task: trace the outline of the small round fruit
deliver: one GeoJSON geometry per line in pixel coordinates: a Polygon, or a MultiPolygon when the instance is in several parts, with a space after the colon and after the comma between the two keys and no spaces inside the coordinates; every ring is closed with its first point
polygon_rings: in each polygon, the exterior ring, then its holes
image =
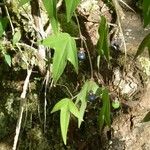
{"type": "Polygon", "coordinates": [[[84,51],[83,50],[79,50],[81,51],[78,51],[78,56],[79,60],[81,60],[82,61],[83,59],[84,61],[86,56],[84,51]]]}
{"type": "Polygon", "coordinates": [[[92,92],[94,91],[90,91],[88,95],[88,100],[92,102],[93,101],[96,99],[96,95],[92,92]]]}

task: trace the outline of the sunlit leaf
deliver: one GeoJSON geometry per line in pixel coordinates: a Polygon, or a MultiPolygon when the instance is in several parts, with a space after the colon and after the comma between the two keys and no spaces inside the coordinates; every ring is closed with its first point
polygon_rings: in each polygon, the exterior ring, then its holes
{"type": "Polygon", "coordinates": [[[45,7],[47,12],[49,16],[52,27],[55,34],[58,33],[58,26],[57,11],[56,7],[57,3],[57,0],[43,0],[44,7],[45,7]]]}
{"type": "Polygon", "coordinates": [[[19,41],[21,38],[21,33],[19,29],[16,33],[15,31],[15,34],[13,36],[13,45],[14,45],[19,42],[19,41]]]}
{"type": "Polygon", "coordinates": [[[0,18],[0,38],[2,36],[6,28],[9,21],[7,17],[3,17],[5,18],[0,18]]]}
{"type": "Polygon", "coordinates": [[[6,62],[11,68],[11,59],[10,55],[5,53],[4,56],[6,62]]]}
{"type": "Polygon", "coordinates": [[[79,113],[78,109],[74,103],[73,103],[71,99],[65,98],[61,100],[56,104],[51,112],[52,113],[56,112],[56,111],[60,110],[60,123],[62,136],[64,144],[66,145],[67,137],[68,125],[69,127],[70,114],[72,114],[76,117],[79,118],[79,113]]]}
{"type": "Polygon", "coordinates": [[[73,13],[75,10],[77,6],[80,2],[80,0],[65,0],[66,7],[67,17],[67,21],[69,22],[73,14],[73,13]]]}
{"type": "Polygon", "coordinates": [[[97,49],[98,53],[100,56],[104,56],[109,63],[110,55],[110,54],[108,42],[108,26],[106,20],[104,16],[101,16],[101,18],[98,32],[99,34],[99,39],[97,43],[97,49]]]}
{"type": "Polygon", "coordinates": [[[102,99],[103,105],[100,111],[99,118],[100,131],[101,131],[104,124],[105,123],[110,127],[111,122],[110,115],[110,106],[109,93],[107,89],[105,87],[102,92],[102,99]]]}
{"type": "Polygon", "coordinates": [[[19,7],[22,6],[27,3],[31,1],[32,0],[19,0],[19,7]]]}
{"type": "Polygon", "coordinates": [[[80,101],[81,103],[79,110],[80,114],[78,121],[78,126],[79,128],[83,120],[84,115],[87,105],[87,96],[89,92],[89,91],[93,91],[94,95],[96,93],[99,87],[93,80],[89,80],[85,82],[81,90],[78,95],[76,100],[76,104],[78,104],[80,101]]]}
{"type": "Polygon", "coordinates": [[[53,113],[59,110],[66,105],[66,100],[68,103],[68,99],[63,99],[61,100],[56,104],[51,112],[52,113],[53,113]]]}
{"type": "Polygon", "coordinates": [[[136,58],[140,55],[141,55],[143,51],[147,48],[148,50],[149,56],[150,58],[150,32],[143,40],[140,44],[139,46],[136,54],[135,57],[136,58]]]}
{"type": "Polygon", "coordinates": [[[62,136],[64,144],[66,145],[67,137],[67,132],[69,124],[70,117],[70,113],[68,109],[68,107],[66,104],[62,109],[61,107],[60,118],[60,123],[62,136]]]}
{"type": "Polygon", "coordinates": [[[76,45],[74,40],[69,34],[65,33],[58,33],[58,34],[47,37],[49,38],[44,39],[42,44],[48,47],[55,49],[54,57],[53,59],[53,63],[52,76],[55,82],[57,82],[57,81],[63,72],[66,66],[68,59],[71,62],[74,67],[76,72],[78,73],[78,67],[77,50],[76,45]]]}
{"type": "Polygon", "coordinates": [[[79,113],[78,109],[74,103],[73,103],[71,99],[69,102],[68,100],[69,110],[75,117],[79,118],[79,113]]]}

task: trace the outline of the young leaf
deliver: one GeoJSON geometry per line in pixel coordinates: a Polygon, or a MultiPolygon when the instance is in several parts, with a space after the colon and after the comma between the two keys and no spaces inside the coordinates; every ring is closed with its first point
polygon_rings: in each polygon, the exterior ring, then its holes
{"type": "Polygon", "coordinates": [[[68,103],[69,107],[69,111],[76,117],[79,118],[79,113],[78,109],[74,103],[73,103],[71,99],[68,103]]]}
{"type": "Polygon", "coordinates": [[[67,133],[69,124],[70,116],[71,113],[76,117],[78,118],[79,117],[79,113],[78,109],[72,101],[71,99],[70,99],[67,98],[63,99],[56,104],[53,109],[51,113],[55,112],[59,110],[60,110],[60,123],[62,136],[64,144],[66,145],[67,137],[67,133]]]}
{"type": "Polygon", "coordinates": [[[69,22],[70,21],[74,11],[75,11],[75,10],[77,6],[80,2],[80,0],[65,0],[66,7],[67,17],[67,22],[69,22]]]}
{"type": "Polygon", "coordinates": [[[104,56],[109,63],[110,55],[110,53],[108,43],[108,28],[106,20],[104,16],[101,16],[101,18],[98,33],[99,31],[99,39],[97,45],[97,49],[98,53],[100,56],[104,56]]]}
{"type": "Polygon", "coordinates": [[[74,67],[76,72],[78,73],[78,65],[77,52],[76,45],[74,40],[69,34],[65,33],[59,33],[48,37],[45,39],[44,39],[42,44],[48,47],[55,49],[54,57],[53,59],[53,63],[52,76],[55,82],[57,82],[57,81],[63,72],[65,67],[68,59],[72,64],[74,67]]]}
{"type": "Polygon", "coordinates": [[[57,3],[57,0],[43,0],[44,7],[45,7],[50,19],[50,21],[52,25],[53,30],[55,34],[58,33],[58,26],[57,11],[56,7],[57,3]]]}
{"type": "Polygon", "coordinates": [[[11,59],[10,55],[5,53],[4,56],[6,62],[11,68],[11,59]]]}
{"type": "Polygon", "coordinates": [[[19,7],[20,7],[29,2],[31,0],[20,0],[19,3],[19,7]]]}
{"type": "Polygon", "coordinates": [[[19,41],[21,38],[21,33],[19,29],[16,33],[15,31],[15,34],[13,36],[13,45],[14,45],[19,42],[19,41]]]}
{"type": "Polygon", "coordinates": [[[61,109],[60,115],[60,119],[61,131],[64,144],[66,145],[67,137],[67,132],[69,124],[70,116],[70,112],[68,110],[67,105],[65,106],[61,109]]]}
{"type": "Polygon", "coordinates": [[[5,30],[5,28],[6,28],[9,21],[7,17],[3,17],[5,18],[0,18],[0,38],[2,36],[5,30]]]}
{"type": "Polygon", "coordinates": [[[59,110],[66,105],[66,100],[69,100],[67,99],[63,99],[61,100],[56,104],[51,112],[52,113],[53,113],[59,110]]]}
{"type": "Polygon", "coordinates": [[[77,97],[76,103],[77,105],[80,101],[81,103],[80,110],[80,114],[78,120],[78,127],[80,127],[81,123],[82,123],[86,107],[87,107],[87,96],[89,92],[89,91],[93,91],[93,93],[96,93],[99,87],[93,80],[88,80],[90,81],[86,81],[77,97]]]}
{"type": "Polygon", "coordinates": [[[104,124],[105,123],[110,127],[111,122],[110,117],[110,106],[109,93],[107,89],[105,88],[102,92],[102,99],[103,105],[101,109],[99,117],[100,131],[101,131],[104,124]]]}
{"type": "Polygon", "coordinates": [[[136,59],[139,55],[143,54],[142,53],[146,48],[147,47],[148,48],[149,56],[150,58],[150,32],[143,40],[139,46],[135,56],[136,59]]]}
{"type": "Polygon", "coordinates": [[[150,22],[150,0],[143,0],[143,9],[144,23],[144,27],[146,27],[150,22]]]}

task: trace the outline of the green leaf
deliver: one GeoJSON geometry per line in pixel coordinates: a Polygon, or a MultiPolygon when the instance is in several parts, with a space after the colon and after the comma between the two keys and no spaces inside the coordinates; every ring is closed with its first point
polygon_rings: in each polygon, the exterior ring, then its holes
{"type": "Polygon", "coordinates": [[[99,87],[93,80],[90,80],[86,81],[77,97],[76,102],[77,105],[80,101],[81,103],[79,113],[80,111],[80,114],[78,120],[78,126],[79,128],[83,120],[84,115],[87,105],[87,96],[89,92],[89,91],[93,91],[94,95],[96,93],[99,88],[99,87]]]}
{"type": "Polygon", "coordinates": [[[19,41],[21,38],[21,31],[19,30],[16,32],[15,33],[13,36],[13,45],[14,45],[19,42],[19,41]]]}
{"type": "Polygon", "coordinates": [[[61,109],[60,116],[61,131],[64,144],[66,145],[67,137],[67,132],[69,124],[70,117],[70,113],[68,109],[67,105],[65,106],[61,109]]]}
{"type": "Polygon", "coordinates": [[[49,16],[52,27],[55,34],[58,33],[58,24],[57,11],[56,7],[57,3],[57,0],[43,0],[43,3],[46,10],[49,16]]]}
{"type": "Polygon", "coordinates": [[[56,104],[51,112],[52,113],[56,112],[56,111],[60,110],[60,123],[62,136],[64,144],[66,145],[67,137],[67,133],[69,124],[70,116],[71,113],[76,117],[78,118],[79,117],[79,113],[78,109],[74,103],[73,103],[71,99],[65,98],[61,100],[56,104]]]}
{"type": "Polygon", "coordinates": [[[73,13],[80,2],[80,0],[65,0],[66,7],[67,17],[67,22],[69,22],[70,21],[73,14],[73,13]]]}
{"type": "Polygon", "coordinates": [[[79,118],[79,113],[78,109],[74,103],[73,103],[71,99],[69,102],[69,110],[75,117],[79,118]]]}
{"type": "Polygon", "coordinates": [[[146,27],[150,22],[150,0],[143,0],[143,9],[144,23],[144,27],[146,27]]]}
{"type": "Polygon", "coordinates": [[[99,27],[98,31],[99,35],[99,39],[97,43],[97,49],[98,53],[100,56],[104,56],[109,63],[110,58],[110,54],[108,42],[108,28],[106,20],[104,16],[101,16],[100,24],[99,27]]]}
{"type": "Polygon", "coordinates": [[[3,17],[5,18],[0,18],[0,38],[2,36],[6,28],[9,21],[7,17],[3,17]]]}
{"type": "Polygon", "coordinates": [[[100,112],[99,116],[99,120],[100,130],[101,131],[104,124],[105,122],[110,128],[111,123],[110,114],[110,106],[109,93],[107,89],[105,87],[102,92],[102,99],[103,105],[100,112]]]}
{"type": "Polygon", "coordinates": [[[59,79],[65,68],[67,63],[67,60],[71,62],[74,67],[76,72],[78,73],[78,67],[77,50],[76,45],[74,40],[69,34],[65,33],[59,33],[48,37],[45,39],[44,39],[42,44],[48,47],[55,49],[54,57],[53,59],[53,63],[52,76],[55,82],[59,79]]]}
{"type": "Polygon", "coordinates": [[[29,0],[20,0],[19,3],[19,7],[20,7],[29,2],[31,1],[29,0]]]}
{"type": "Polygon", "coordinates": [[[6,62],[11,68],[11,59],[10,55],[5,53],[4,56],[6,62]]]}
{"type": "Polygon", "coordinates": [[[148,48],[149,56],[150,58],[150,32],[143,40],[139,46],[135,56],[136,59],[139,55],[143,54],[142,53],[146,48],[147,47],[148,48]]]}
{"type": "Polygon", "coordinates": [[[66,105],[66,101],[68,101],[68,99],[63,99],[61,100],[56,104],[51,112],[52,113],[53,113],[59,110],[66,105]]]}

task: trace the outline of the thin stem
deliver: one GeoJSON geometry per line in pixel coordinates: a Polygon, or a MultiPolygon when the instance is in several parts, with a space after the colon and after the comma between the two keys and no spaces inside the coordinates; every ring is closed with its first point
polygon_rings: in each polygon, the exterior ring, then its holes
{"type": "Polygon", "coordinates": [[[65,87],[69,94],[70,94],[71,98],[73,98],[74,97],[69,89],[66,85],[56,84],[56,86],[60,86],[65,87]]]}
{"type": "Polygon", "coordinates": [[[90,65],[91,73],[91,79],[93,79],[93,69],[92,62],[89,50],[87,44],[83,35],[82,34],[79,22],[78,18],[75,12],[75,16],[77,23],[79,32],[81,41],[81,46],[82,48],[84,43],[88,56],[90,65]]]}

